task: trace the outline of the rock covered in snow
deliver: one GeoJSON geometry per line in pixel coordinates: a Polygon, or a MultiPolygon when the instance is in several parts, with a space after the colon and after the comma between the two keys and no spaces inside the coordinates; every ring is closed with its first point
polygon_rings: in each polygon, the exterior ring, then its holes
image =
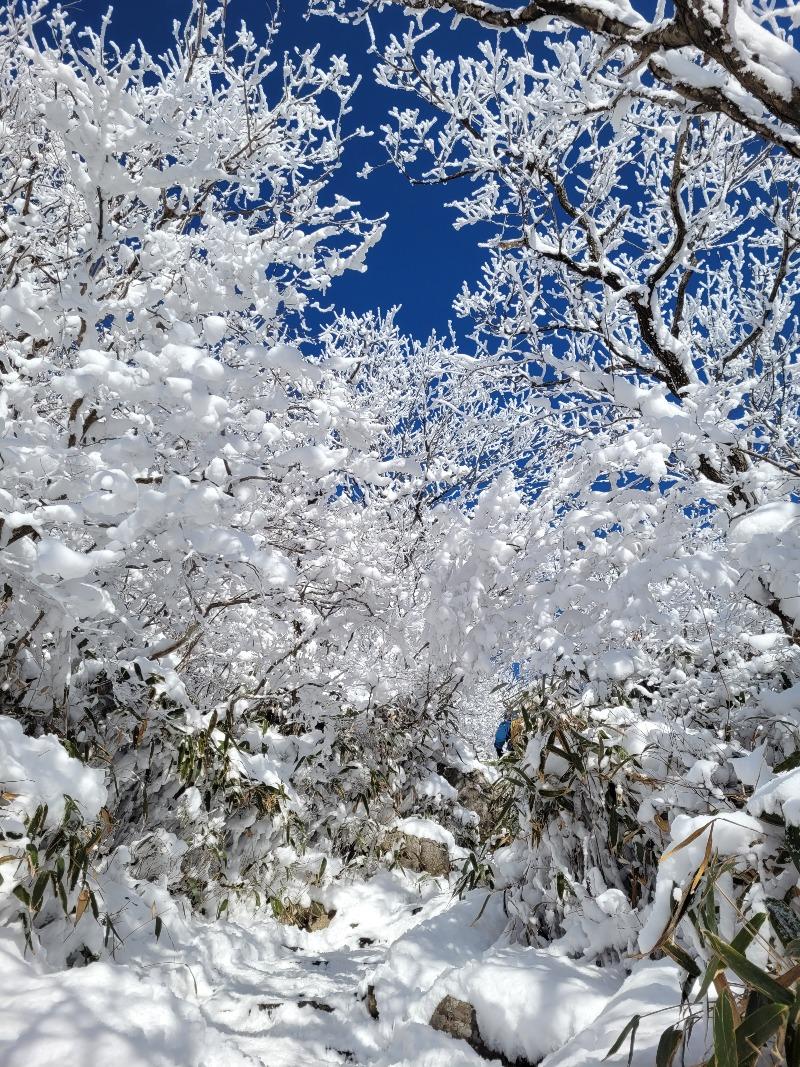
{"type": "Polygon", "coordinates": [[[561,1047],[575,1034],[598,1016],[620,985],[620,979],[612,972],[525,946],[510,946],[505,948],[493,948],[459,968],[454,968],[441,976],[434,989],[473,1007],[477,1029],[482,1045],[513,1063],[537,1063],[546,1055],[561,1047]]]}
{"type": "Polygon", "coordinates": [[[393,827],[383,838],[382,847],[385,852],[391,852],[400,866],[408,870],[427,873],[437,877],[448,875],[451,869],[451,855],[457,856],[462,852],[457,847],[452,833],[433,820],[411,817],[397,821],[393,827]]]}
{"type": "Polygon", "coordinates": [[[392,830],[384,838],[382,848],[393,853],[395,859],[400,866],[410,871],[424,872],[437,877],[449,874],[451,867],[448,848],[440,842],[392,830]]]}

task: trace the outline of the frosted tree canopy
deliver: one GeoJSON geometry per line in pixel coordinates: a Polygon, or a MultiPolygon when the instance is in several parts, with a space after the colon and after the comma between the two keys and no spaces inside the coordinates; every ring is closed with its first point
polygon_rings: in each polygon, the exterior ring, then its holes
{"type": "Polygon", "coordinates": [[[0,949],[15,990],[14,1009],[0,1025],[2,1067],[109,1058],[128,1067],[330,1063],[441,1067],[485,1061],[563,1067],[600,1063],[748,1067],[800,1063],[800,68],[795,8],[735,0],[688,0],[645,7],[612,0],[541,0],[519,7],[461,0],[309,0],[308,26],[347,28],[348,54],[296,47],[277,12],[255,14],[247,0],[188,0],[164,47],[115,45],[112,14],[91,19],[45,0],[0,6],[0,949]],[[458,292],[444,333],[402,329],[392,290],[368,313],[339,296],[393,226],[391,196],[376,212],[361,203],[364,180],[373,205],[388,172],[442,192],[442,212],[475,246],[477,273],[453,257],[441,288],[458,292]],[[374,158],[347,187],[345,161],[370,137],[374,158]],[[389,103],[369,130],[362,99],[378,90],[389,103]],[[511,724],[495,755],[494,730],[505,715],[511,724]]]}

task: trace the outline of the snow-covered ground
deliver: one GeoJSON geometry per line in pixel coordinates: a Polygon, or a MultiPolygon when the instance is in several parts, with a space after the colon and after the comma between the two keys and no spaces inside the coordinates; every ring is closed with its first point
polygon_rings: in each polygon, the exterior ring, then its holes
{"type": "MultiPolygon", "coordinates": [[[[549,1052],[547,1067],[575,1067],[601,1060],[633,1011],[658,1011],[650,1030],[644,1020],[638,1038],[636,1064],[651,1064],[658,1035],[672,1019],[679,994],[677,971],[671,963],[646,963],[626,982],[624,996],[617,996],[624,975],[503,942],[505,917],[501,894],[494,894],[484,908],[485,894],[477,890],[459,902],[441,882],[384,870],[370,881],[335,890],[337,913],[328,929],[308,934],[265,917],[202,923],[174,915],[157,943],[149,930],[126,941],[118,960],[49,973],[43,958],[24,958],[8,930],[0,934],[0,959],[4,989],[0,1026],[1,1067],[49,1067],[53,1064],[116,1064],[132,1067],[300,1067],[344,1063],[380,1067],[471,1067],[488,1062],[466,1043],[427,1026],[432,1010],[446,993],[472,1001],[484,1040],[511,1060],[534,1063],[549,1052]],[[372,986],[380,1015],[375,1021],[367,1011],[366,992],[372,986]]],[[[609,1063],[627,1061],[627,1047],[609,1063]]]]}

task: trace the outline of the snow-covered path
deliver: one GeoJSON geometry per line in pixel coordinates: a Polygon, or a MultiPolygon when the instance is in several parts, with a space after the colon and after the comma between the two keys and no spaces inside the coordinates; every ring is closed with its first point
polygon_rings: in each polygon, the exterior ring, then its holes
{"type": "Polygon", "coordinates": [[[360,1000],[359,986],[368,970],[380,961],[383,953],[359,949],[320,954],[283,948],[275,939],[276,924],[268,921],[247,931],[233,923],[196,940],[188,962],[176,963],[136,960],[117,965],[101,963],[65,972],[35,973],[39,969],[21,961],[5,940],[0,943],[6,1002],[0,1015],[0,1063],[5,1067],[20,1065],[119,1063],[123,1067],[195,1067],[256,1067],[305,1067],[309,1064],[373,1063],[378,1047],[376,1028],[360,1000]]]}
{"type": "Polygon", "coordinates": [[[181,952],[195,957],[195,967],[203,975],[204,989],[198,989],[198,1005],[208,1027],[252,1063],[269,1067],[309,1067],[320,1064],[372,1064],[379,1061],[386,1038],[367,1010],[365,996],[369,978],[386,957],[393,942],[425,918],[447,909],[452,904],[451,893],[432,880],[420,881],[383,872],[370,882],[337,889],[329,903],[337,911],[329,929],[308,933],[268,920],[245,927],[234,922],[205,928],[205,936],[181,952]]]}
{"type": "Polygon", "coordinates": [[[336,950],[320,954],[313,948],[292,950],[273,943],[274,926],[267,924],[265,940],[258,937],[259,930],[252,931],[255,942],[264,945],[264,955],[257,960],[234,956],[218,961],[216,988],[200,1003],[205,1021],[234,1047],[257,1063],[272,1067],[287,1064],[302,1067],[328,1063],[368,1063],[375,1059],[377,1036],[369,1033],[375,1029],[362,1003],[361,987],[367,975],[385,957],[386,947],[336,950]]]}
{"type": "MultiPolygon", "coordinates": [[[[346,1064],[356,1067],[484,1067],[501,1062],[428,1025],[441,997],[452,994],[477,1008],[481,1036],[494,1048],[503,1048],[508,1061],[554,1067],[597,1067],[634,1010],[656,1013],[642,1023],[634,1064],[651,1067],[658,1037],[680,999],[679,971],[673,963],[644,961],[623,985],[624,974],[504,941],[504,895],[475,891],[459,902],[442,881],[385,870],[366,882],[328,887],[324,904],[336,913],[328,928],[310,934],[263,914],[204,922],[191,915],[165,914],[160,939],[154,939],[152,922],[131,928],[116,960],[54,970],[42,954],[24,959],[10,930],[0,931],[0,971],[4,987],[0,1023],[0,1067],[83,1067],[110,1063],[122,1067],[313,1067],[346,1064]],[[365,993],[373,985],[381,1017],[371,1017],[365,993]]],[[[626,1062],[626,1049],[612,1063],[626,1062]]]]}
{"type": "Polygon", "coordinates": [[[22,958],[17,939],[0,930],[0,969],[4,982],[4,1003],[0,1018],[0,1066],[5,1067],[48,1067],[56,1061],[73,1066],[114,1062],[122,1067],[310,1067],[323,1064],[379,1065],[402,1062],[406,1056],[395,1047],[408,1047],[408,1059],[438,1047],[437,1060],[452,1065],[484,1063],[468,1047],[426,1027],[411,1025],[400,1035],[371,1018],[364,998],[368,979],[386,958],[392,943],[426,919],[449,910],[453,903],[450,891],[430,878],[423,881],[382,871],[374,880],[334,890],[329,905],[337,909],[330,928],[311,934],[266,918],[249,921],[243,918],[204,923],[175,914],[164,918],[164,930],[156,943],[151,926],[127,938],[116,963],[102,961],[68,970],[51,971],[42,956],[22,958]],[[425,1030],[425,1050],[416,1031],[425,1030]]]}

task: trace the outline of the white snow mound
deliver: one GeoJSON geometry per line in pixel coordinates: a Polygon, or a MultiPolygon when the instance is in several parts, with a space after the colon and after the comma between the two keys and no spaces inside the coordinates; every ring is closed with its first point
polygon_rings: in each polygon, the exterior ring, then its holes
{"type": "Polygon", "coordinates": [[[86,821],[93,821],[106,801],[107,794],[104,771],[88,767],[79,760],[70,756],[55,736],[47,735],[37,738],[26,736],[19,721],[6,716],[0,716],[0,789],[14,795],[11,810],[15,815],[32,815],[40,804],[48,804],[47,825],[57,825],[63,816],[65,794],[73,797],[86,821]]]}

